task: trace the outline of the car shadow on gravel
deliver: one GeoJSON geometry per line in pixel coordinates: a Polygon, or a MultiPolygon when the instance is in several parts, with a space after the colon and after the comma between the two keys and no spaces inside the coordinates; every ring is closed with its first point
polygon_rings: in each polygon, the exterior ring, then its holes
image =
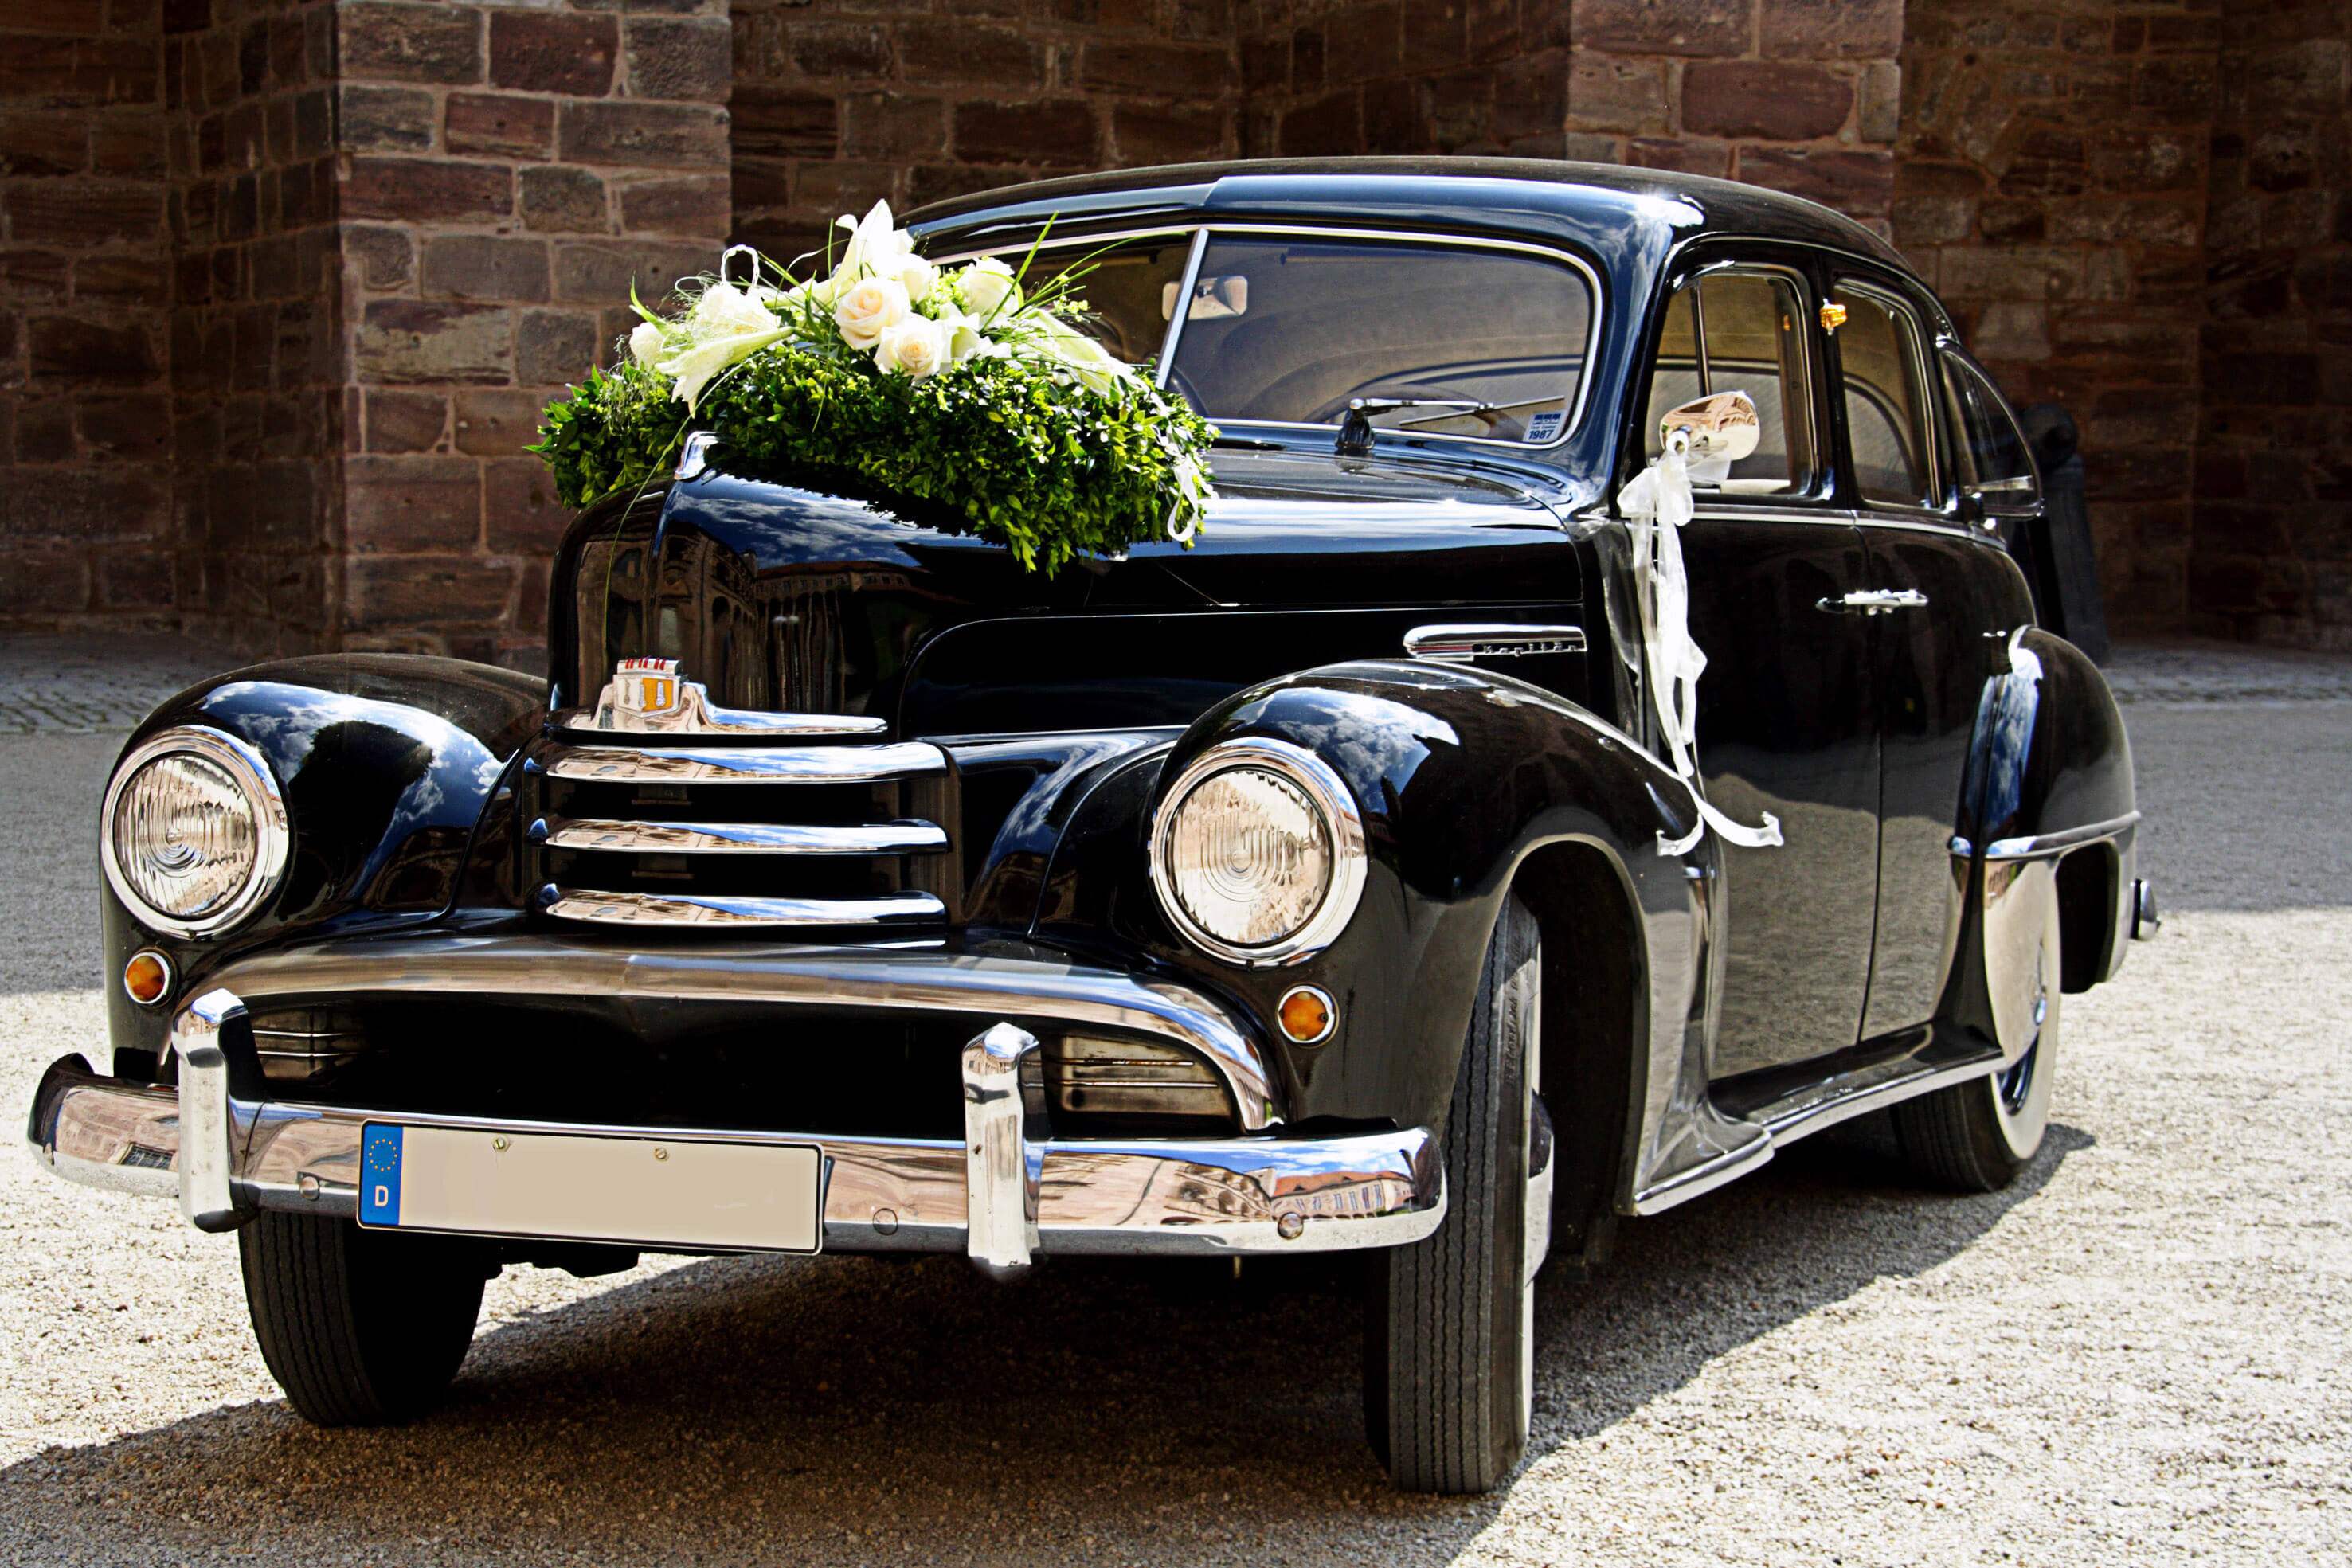
{"type": "MultiPolygon", "coordinates": [[[[0,1555],[91,1561],[244,1554],[431,1561],[938,1562],[1451,1561],[1496,1514],[1504,1499],[1419,1499],[1391,1490],[1360,1438],[1357,1267],[1344,1259],[1224,1265],[1063,1261],[1011,1288],[984,1282],[959,1258],[899,1261],[839,1257],[697,1261],[481,1333],[446,1407],[403,1429],[320,1431],[274,1401],[227,1407],[81,1449],[51,1448],[1,1471],[0,1555]]],[[[1955,1257],[2042,1186],[2088,1134],[2053,1126],[2041,1158],[2008,1192],[1961,1198],[1906,1187],[1882,1132],[1864,1122],[1798,1145],[1753,1179],[1621,1232],[1617,1261],[1589,1286],[1549,1278],[1541,1291],[1534,1461],[1684,1385],[1713,1358],[1887,1277],[1913,1277],[1955,1257]]]]}

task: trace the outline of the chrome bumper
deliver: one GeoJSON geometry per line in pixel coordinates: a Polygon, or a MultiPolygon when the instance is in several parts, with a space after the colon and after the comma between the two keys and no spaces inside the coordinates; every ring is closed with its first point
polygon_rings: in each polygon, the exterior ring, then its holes
{"type": "MultiPolygon", "coordinates": [[[[239,1004],[217,990],[185,1008],[173,1032],[182,1074],[178,1088],[98,1076],[76,1055],[54,1062],[37,1087],[27,1135],[37,1157],[58,1176],[84,1185],[179,1200],[199,1228],[225,1230],[263,1209],[354,1218],[362,1130],[367,1120],[486,1130],[817,1145],[823,1153],[823,1247],[833,1250],[965,1252],[992,1273],[1018,1271],[1037,1253],[1185,1255],[1341,1249],[1403,1244],[1429,1235],[1447,1207],[1436,1140],[1424,1129],[1312,1139],[1251,1137],[1207,1141],[1031,1141],[1023,1136],[1018,1064],[1035,1040],[1009,1023],[989,1029],[962,1055],[967,1138],[947,1141],[663,1127],[598,1127],[381,1113],[233,1098],[215,1037],[239,1004]]],[[[636,1243],[660,1250],[666,1238],[647,1235],[636,1243]]]]}

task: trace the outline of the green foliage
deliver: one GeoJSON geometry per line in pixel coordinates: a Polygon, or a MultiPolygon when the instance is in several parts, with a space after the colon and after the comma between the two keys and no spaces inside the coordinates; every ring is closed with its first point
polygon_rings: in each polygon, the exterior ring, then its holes
{"type": "Polygon", "coordinates": [[[564,505],[581,508],[607,496],[659,482],[667,473],[688,425],[717,434],[716,465],[745,476],[805,479],[930,501],[957,514],[976,536],[1004,545],[1028,568],[1051,573],[1080,554],[1113,554],[1133,544],[1168,538],[1171,513],[1189,510],[1186,471],[1199,472],[1213,427],[1138,377],[1119,376],[1102,392],[1037,360],[1013,356],[973,360],[923,380],[877,371],[868,356],[809,336],[763,348],[710,383],[693,415],[669,395],[667,379],[635,362],[593,375],[570,399],[549,408],[540,446],[564,505]]]}

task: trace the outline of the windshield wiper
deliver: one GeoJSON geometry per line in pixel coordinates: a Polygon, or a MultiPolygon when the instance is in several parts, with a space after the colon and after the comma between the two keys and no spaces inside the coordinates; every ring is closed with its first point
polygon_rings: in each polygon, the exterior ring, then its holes
{"type": "MultiPolygon", "coordinates": [[[[1398,427],[1409,427],[1451,418],[1488,416],[1560,401],[1557,394],[1498,404],[1475,400],[1428,398],[1352,398],[1341,423],[1336,449],[1340,455],[1363,455],[1372,451],[1374,428],[1370,422],[1370,415],[1414,408],[1436,408],[1446,412],[1398,421],[1398,427]]],[[[1494,421],[1490,418],[1486,421],[1491,430],[1494,421]]]]}

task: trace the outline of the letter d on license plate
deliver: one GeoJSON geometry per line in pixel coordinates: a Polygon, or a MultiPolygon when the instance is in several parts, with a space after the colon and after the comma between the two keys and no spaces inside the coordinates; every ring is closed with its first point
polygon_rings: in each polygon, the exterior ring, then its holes
{"type": "Polygon", "coordinates": [[[593,1135],[370,1123],[362,1126],[358,1220],[364,1227],[747,1250],[814,1251],[819,1249],[822,1154],[815,1145],[740,1143],[635,1135],[593,1135]]]}

